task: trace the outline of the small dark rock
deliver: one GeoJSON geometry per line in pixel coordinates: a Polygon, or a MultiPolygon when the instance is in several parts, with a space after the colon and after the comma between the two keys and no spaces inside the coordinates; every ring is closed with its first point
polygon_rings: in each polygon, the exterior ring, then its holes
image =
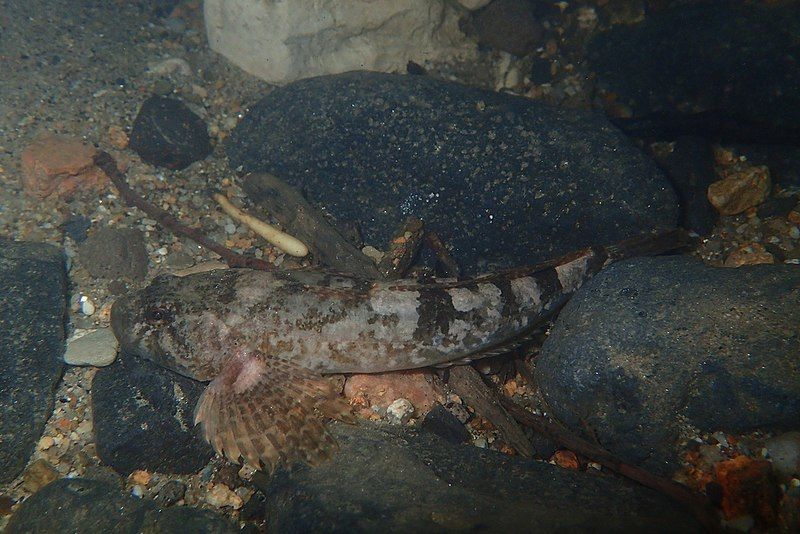
{"type": "Polygon", "coordinates": [[[172,480],[167,482],[161,487],[154,500],[161,506],[168,507],[183,499],[187,488],[185,484],[176,480],[172,480]]]}
{"type": "Polygon", "coordinates": [[[786,196],[784,197],[770,197],[765,202],[758,206],[757,211],[758,217],[764,219],[771,217],[778,217],[785,218],[798,204],[798,196],[786,196]]]}
{"type": "Polygon", "coordinates": [[[370,424],[331,426],[341,448],[331,461],[311,469],[278,470],[271,479],[258,474],[253,480],[267,497],[267,532],[450,532],[541,532],[631,532],[644,529],[650,532],[698,532],[700,528],[688,514],[664,497],[642,487],[616,478],[566,470],[541,462],[513,457],[474,447],[450,444],[430,433],[395,427],[382,429],[370,424]]]}
{"type": "Polygon", "coordinates": [[[667,174],[679,197],[681,208],[681,226],[702,235],[708,234],[713,229],[718,217],[717,212],[708,200],[707,194],[708,186],[719,179],[714,169],[714,159],[712,147],[708,140],[698,137],[681,137],[675,141],[673,151],[660,157],[657,153],[657,160],[667,174]]]}
{"type": "Polygon", "coordinates": [[[206,510],[200,510],[187,507],[174,507],[160,511],[152,502],[123,494],[115,485],[95,480],[74,478],[59,480],[47,486],[24,502],[10,520],[5,532],[9,534],[37,532],[112,532],[124,534],[147,532],[169,533],[198,532],[221,534],[232,534],[237,532],[235,526],[224,518],[206,510]]]}
{"type": "Polygon", "coordinates": [[[536,369],[540,387],[555,417],[580,434],[592,429],[591,437],[628,463],[638,464],[662,474],[670,474],[676,463],[680,436],[686,423],[702,431],[745,432],[796,428],[800,417],[800,379],[797,363],[800,353],[800,268],[786,265],[759,265],[732,269],[708,267],[688,256],[632,259],[611,266],[586,284],[564,307],[543,346],[536,369]]]}
{"type": "Polygon", "coordinates": [[[550,83],[553,79],[551,68],[551,64],[550,60],[536,57],[533,61],[531,71],[531,81],[535,84],[541,84],[550,83]]]}
{"type": "Polygon", "coordinates": [[[443,405],[436,405],[425,417],[421,425],[421,430],[433,433],[449,443],[458,444],[464,443],[470,440],[470,434],[463,424],[448,410],[443,405]]]}
{"type": "Polygon", "coordinates": [[[121,280],[112,280],[107,287],[109,294],[116,296],[122,295],[128,292],[129,289],[127,284],[121,280]]]}
{"type": "Polygon", "coordinates": [[[91,226],[91,221],[85,217],[80,215],[72,215],[62,223],[61,227],[65,235],[70,238],[76,243],[80,244],[86,240],[88,230],[91,226]]]}
{"type": "Polygon", "coordinates": [[[257,490],[242,507],[240,510],[239,515],[240,520],[247,521],[262,521],[266,516],[266,501],[267,499],[263,492],[257,490]]]}
{"type": "Polygon", "coordinates": [[[212,458],[212,450],[199,434],[198,427],[194,427],[193,410],[205,385],[181,376],[146,360],[122,353],[115,363],[98,371],[92,384],[95,435],[98,455],[105,463],[124,475],[138,469],[171,473],[196,473],[212,458]]]}
{"type": "Polygon", "coordinates": [[[462,28],[468,35],[476,35],[480,44],[491,47],[492,49],[505,51],[518,56],[524,56],[533,51],[537,44],[541,41],[544,31],[542,25],[536,18],[531,3],[525,0],[495,0],[486,6],[470,14],[469,18],[462,23],[462,28]]]}
{"type": "Polygon", "coordinates": [[[412,61],[407,62],[407,73],[410,75],[428,75],[427,70],[422,66],[412,61]]]}
{"type": "Polygon", "coordinates": [[[22,472],[35,448],[54,407],[54,393],[63,371],[63,354],[65,347],[65,334],[67,283],[64,254],[58,249],[50,245],[34,243],[19,243],[0,239],[0,348],[0,367],[2,374],[0,381],[0,484],[9,482],[22,472]]]}
{"type": "Polygon", "coordinates": [[[181,169],[196,161],[203,159],[211,153],[212,149],[206,126],[202,119],[195,114],[179,100],[154,95],[144,102],[134,123],[130,138],[130,147],[148,163],[173,169],[181,169]]]}
{"type": "Polygon", "coordinates": [[[124,277],[134,280],[143,280],[147,272],[149,259],[144,243],[143,235],[139,230],[124,228],[101,228],[90,236],[78,249],[78,255],[82,265],[87,269],[92,276],[108,279],[112,279],[124,277]]]}
{"type": "Polygon", "coordinates": [[[89,465],[85,470],[82,478],[104,482],[116,487],[119,490],[123,490],[125,481],[122,476],[108,466],[100,465],[89,465]]]}

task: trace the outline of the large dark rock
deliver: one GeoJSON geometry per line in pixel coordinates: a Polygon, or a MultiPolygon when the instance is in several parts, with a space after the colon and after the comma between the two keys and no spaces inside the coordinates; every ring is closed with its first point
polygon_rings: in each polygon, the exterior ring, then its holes
{"type": "Polygon", "coordinates": [[[708,200],[707,195],[708,186],[719,179],[715,171],[713,151],[709,141],[700,137],[681,137],[672,144],[672,149],[669,153],[656,154],[656,159],[666,172],[680,199],[681,213],[680,226],[694,231],[701,235],[707,234],[713,229],[718,217],[718,213],[708,200]]]}
{"type": "Polygon", "coordinates": [[[219,534],[238,533],[238,528],[226,519],[210,511],[178,506],[159,510],[153,502],[121,493],[118,487],[102,481],[75,478],[71,479],[61,479],[47,486],[24,502],[11,519],[6,530],[7,534],[38,532],[44,533],[59,532],[91,533],[108,532],[131,534],[144,532],[153,533],[172,533],[199,532],[219,534]]]}
{"type": "Polygon", "coordinates": [[[152,96],[143,103],[135,120],[130,137],[130,146],[144,161],[153,165],[176,169],[181,169],[192,163],[208,156],[212,150],[206,124],[180,100],[158,96],[152,96]]]}
{"type": "Polygon", "coordinates": [[[522,459],[470,446],[450,444],[431,433],[418,434],[408,429],[381,429],[368,423],[359,426],[333,425],[332,429],[341,447],[332,461],[311,469],[280,470],[267,483],[262,476],[255,479],[266,496],[266,512],[270,532],[474,532],[626,532],[645,529],[649,532],[690,532],[700,530],[688,514],[663,497],[643,488],[609,476],[565,470],[545,463],[522,459]]]}
{"type": "Polygon", "coordinates": [[[0,367],[2,375],[0,382],[0,484],[10,482],[22,471],[34,449],[54,406],[54,392],[62,375],[66,317],[67,288],[64,256],[60,250],[50,245],[17,243],[0,239],[0,348],[0,367]]]}
{"type": "Polygon", "coordinates": [[[800,267],[785,265],[766,265],[728,269],[708,267],[689,257],[639,258],[612,265],[582,288],[562,310],[538,358],[537,371],[540,387],[554,415],[576,431],[592,430],[592,437],[625,460],[666,474],[673,468],[681,434],[687,424],[702,431],[748,432],[754,429],[798,429],[800,425],[800,267]]]}
{"type": "Polygon", "coordinates": [[[636,25],[618,25],[608,32],[597,36],[587,47],[590,60],[596,69],[601,85],[613,91],[620,101],[630,105],[636,117],[666,112],[658,128],[684,134],[706,134],[731,140],[797,144],[800,140],[800,73],[796,63],[800,50],[800,5],[789,2],[773,6],[756,3],[730,2],[723,6],[716,2],[700,2],[693,5],[682,5],[653,14],[643,23],[636,25]],[[704,111],[697,122],[683,111],[704,111]]]}
{"type": "Polygon", "coordinates": [[[357,223],[366,243],[383,249],[408,215],[415,215],[438,232],[466,273],[545,260],[591,243],[612,242],[651,228],[674,226],[678,213],[676,195],[657,167],[601,116],[575,110],[557,110],[537,101],[481,90],[424,76],[405,76],[367,72],[355,72],[302,80],[275,90],[256,104],[232,133],[227,149],[232,166],[246,172],[270,172],[304,191],[310,200],[344,223],[357,223]]]}
{"type": "Polygon", "coordinates": [[[92,398],[97,451],[102,461],[124,475],[138,469],[172,473],[193,473],[199,471],[210,459],[213,453],[210,447],[200,436],[199,427],[194,427],[193,414],[196,403],[205,386],[147,361],[121,353],[114,365],[100,369],[93,379],[92,398]]]}

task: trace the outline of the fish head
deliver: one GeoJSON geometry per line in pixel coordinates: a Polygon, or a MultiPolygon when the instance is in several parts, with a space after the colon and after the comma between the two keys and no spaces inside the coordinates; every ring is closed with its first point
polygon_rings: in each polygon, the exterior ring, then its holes
{"type": "Polygon", "coordinates": [[[220,363],[226,351],[225,340],[220,330],[221,320],[221,309],[224,305],[225,276],[199,278],[195,276],[178,277],[169,275],[157,276],[146,288],[118,297],[111,308],[111,325],[123,351],[152,361],[164,367],[198,380],[210,380],[218,373],[220,363]]]}

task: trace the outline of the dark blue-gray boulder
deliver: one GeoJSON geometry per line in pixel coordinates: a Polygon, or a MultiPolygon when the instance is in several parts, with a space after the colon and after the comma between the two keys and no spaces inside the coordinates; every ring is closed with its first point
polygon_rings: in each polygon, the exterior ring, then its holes
{"type": "Polygon", "coordinates": [[[665,498],[649,490],[614,477],[562,469],[546,463],[523,459],[466,445],[452,444],[431,433],[395,427],[383,428],[364,422],[359,426],[334,425],[330,428],[341,446],[333,460],[313,468],[279,469],[271,480],[258,474],[254,479],[264,494],[268,531],[289,533],[312,532],[559,532],[698,532],[699,527],[688,513],[665,498]]]}
{"type": "Polygon", "coordinates": [[[254,105],[232,133],[226,149],[232,166],[242,172],[270,172],[301,190],[308,199],[345,226],[356,225],[365,243],[383,250],[408,216],[417,216],[438,233],[467,274],[494,268],[542,261],[590,244],[613,242],[647,230],[674,226],[678,216],[676,195],[658,168],[602,116],[578,110],[560,110],[538,101],[478,89],[425,76],[406,76],[369,72],[354,72],[303,80],[276,89],[254,105]]]}
{"type": "Polygon", "coordinates": [[[125,476],[138,469],[170,473],[195,473],[208,463],[214,452],[202,438],[193,421],[194,408],[205,386],[150,362],[121,352],[115,363],[98,371],[92,382],[92,401],[97,452],[102,461],[125,476]]]}
{"type": "Polygon", "coordinates": [[[67,286],[64,254],[57,247],[38,243],[22,243],[0,240],[0,348],[0,367],[2,375],[0,382],[0,484],[10,482],[21,472],[33,452],[54,407],[54,393],[62,375],[65,340],[67,286]]]}
{"type": "Polygon", "coordinates": [[[600,86],[615,93],[618,101],[631,107],[634,117],[644,119],[638,123],[642,136],[675,137],[682,135],[701,135],[731,141],[797,145],[800,141],[800,72],[796,60],[800,55],[800,5],[794,2],[786,2],[775,5],[753,2],[697,2],[690,5],[679,5],[649,15],[645,21],[636,25],[618,25],[594,38],[587,47],[589,61],[597,73],[600,86]]]}
{"type": "Polygon", "coordinates": [[[744,433],[756,430],[800,429],[800,267],[789,265],[763,265],[729,269],[709,267],[690,257],[637,258],[613,265],[586,284],[563,309],[543,346],[536,368],[540,387],[553,415],[578,433],[590,429],[591,437],[624,460],[667,475],[675,466],[684,432],[717,431],[744,433]]]}
{"type": "Polygon", "coordinates": [[[11,519],[5,532],[9,534],[38,532],[43,533],[59,532],[86,533],[112,532],[124,534],[143,533],[173,533],[200,532],[212,534],[232,534],[240,531],[230,521],[210,511],[177,506],[160,510],[153,502],[122,493],[118,487],[103,481],[78,478],[56,480],[23,502],[11,519]]]}

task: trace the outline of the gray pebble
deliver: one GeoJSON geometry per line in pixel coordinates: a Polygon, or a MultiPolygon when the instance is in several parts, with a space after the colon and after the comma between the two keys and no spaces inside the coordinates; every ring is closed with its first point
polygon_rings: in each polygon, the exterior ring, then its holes
{"type": "Polygon", "coordinates": [[[800,475],[800,431],[791,431],[772,437],[766,444],[768,455],[772,462],[775,471],[783,477],[787,478],[800,475]]]}
{"type": "Polygon", "coordinates": [[[104,367],[113,363],[117,356],[118,343],[113,333],[110,328],[100,328],[100,329],[68,342],[66,351],[64,358],[65,363],[72,365],[104,367]]]}

